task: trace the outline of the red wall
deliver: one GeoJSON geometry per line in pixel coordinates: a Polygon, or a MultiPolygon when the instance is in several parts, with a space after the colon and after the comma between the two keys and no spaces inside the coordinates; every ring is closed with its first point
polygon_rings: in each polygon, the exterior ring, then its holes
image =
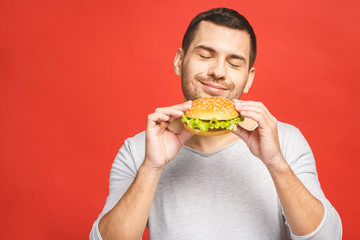
{"type": "Polygon", "coordinates": [[[359,35],[360,10],[357,1],[286,1],[230,1],[226,4],[210,0],[204,1],[112,1],[15,1],[0,1],[0,176],[1,196],[0,201],[1,215],[0,226],[2,239],[87,239],[92,224],[103,207],[108,191],[108,181],[111,164],[124,139],[144,129],[147,115],[157,107],[170,105],[181,102],[180,79],[173,74],[172,63],[176,49],[180,46],[182,36],[191,18],[199,12],[217,6],[225,6],[235,8],[250,20],[258,37],[259,53],[255,65],[257,71],[253,88],[245,98],[263,102],[279,120],[291,123],[301,129],[311,145],[317,161],[319,176],[324,192],[341,215],[344,229],[344,239],[357,239],[360,222],[359,191],[359,112],[359,35]]]}

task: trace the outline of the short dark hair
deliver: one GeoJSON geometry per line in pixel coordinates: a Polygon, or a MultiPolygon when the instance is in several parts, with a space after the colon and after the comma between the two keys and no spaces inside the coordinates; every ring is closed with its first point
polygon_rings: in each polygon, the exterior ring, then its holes
{"type": "Polygon", "coordinates": [[[256,57],[257,51],[256,37],[252,27],[244,16],[243,16],[236,11],[228,8],[214,8],[207,11],[203,12],[199,14],[194,18],[193,18],[188,27],[183,38],[182,47],[185,55],[192,41],[197,30],[198,26],[201,21],[208,21],[214,23],[218,25],[225,26],[230,28],[237,29],[247,32],[250,36],[250,47],[249,66],[249,70],[253,66],[256,57]]]}

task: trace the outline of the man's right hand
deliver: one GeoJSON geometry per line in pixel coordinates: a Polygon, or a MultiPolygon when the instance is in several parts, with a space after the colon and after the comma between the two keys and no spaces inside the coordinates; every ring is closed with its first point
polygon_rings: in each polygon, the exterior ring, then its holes
{"type": "Polygon", "coordinates": [[[99,222],[99,231],[103,239],[141,239],[149,214],[152,203],[161,174],[163,167],[176,156],[182,145],[193,135],[186,130],[176,134],[168,129],[169,124],[181,115],[191,107],[191,101],[185,103],[169,107],[159,108],[153,113],[148,116],[146,131],[146,142],[145,159],[143,164],[139,169],[136,177],[126,192],[114,207],[101,218],[99,222]]]}
{"type": "Polygon", "coordinates": [[[160,170],[177,155],[181,147],[193,134],[184,129],[180,133],[176,134],[167,128],[170,124],[170,123],[182,115],[186,111],[191,108],[191,101],[169,107],[157,108],[154,113],[150,114],[148,117],[146,131],[146,144],[144,166],[156,171],[160,170]]]}

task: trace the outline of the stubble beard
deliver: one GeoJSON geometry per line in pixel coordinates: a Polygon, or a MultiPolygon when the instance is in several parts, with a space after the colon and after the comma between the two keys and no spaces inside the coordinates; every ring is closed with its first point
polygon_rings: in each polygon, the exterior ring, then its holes
{"type": "Polygon", "coordinates": [[[197,99],[201,97],[198,89],[192,85],[185,84],[183,80],[182,81],[182,91],[185,99],[188,100],[192,100],[192,101],[197,99]]]}
{"type": "Polygon", "coordinates": [[[192,101],[202,97],[200,93],[199,88],[195,85],[200,84],[196,78],[192,81],[189,81],[189,80],[185,82],[184,79],[189,79],[186,74],[187,73],[183,73],[182,75],[181,73],[181,78],[182,90],[185,100],[192,100],[192,101]]]}
{"type": "MultiPolygon", "coordinates": [[[[189,84],[189,82],[185,82],[184,79],[188,79],[187,78],[186,74],[182,74],[184,75],[181,75],[181,79],[182,89],[185,100],[195,100],[205,96],[202,96],[200,89],[202,83],[200,82],[218,82],[218,81],[211,78],[212,77],[205,78],[197,75],[192,82],[194,84],[189,84]],[[198,85],[199,87],[196,86],[198,85]]],[[[235,99],[240,99],[242,92],[237,92],[231,91],[233,92],[228,92],[226,96],[221,96],[225,98],[226,98],[230,100],[235,99]]],[[[208,95],[216,97],[220,96],[216,94],[207,93],[208,95]]],[[[226,89],[231,89],[231,86],[225,85],[224,87],[228,88],[226,89]]]]}

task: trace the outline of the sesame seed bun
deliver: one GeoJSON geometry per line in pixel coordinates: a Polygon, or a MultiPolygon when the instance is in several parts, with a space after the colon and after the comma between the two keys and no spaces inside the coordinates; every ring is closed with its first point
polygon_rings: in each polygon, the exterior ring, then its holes
{"type": "Polygon", "coordinates": [[[239,116],[239,114],[234,107],[233,102],[227,99],[219,97],[207,97],[203,98],[200,98],[193,101],[191,109],[185,112],[185,115],[190,118],[198,118],[202,120],[210,120],[214,118],[218,120],[229,120],[235,118],[239,116]]]}

